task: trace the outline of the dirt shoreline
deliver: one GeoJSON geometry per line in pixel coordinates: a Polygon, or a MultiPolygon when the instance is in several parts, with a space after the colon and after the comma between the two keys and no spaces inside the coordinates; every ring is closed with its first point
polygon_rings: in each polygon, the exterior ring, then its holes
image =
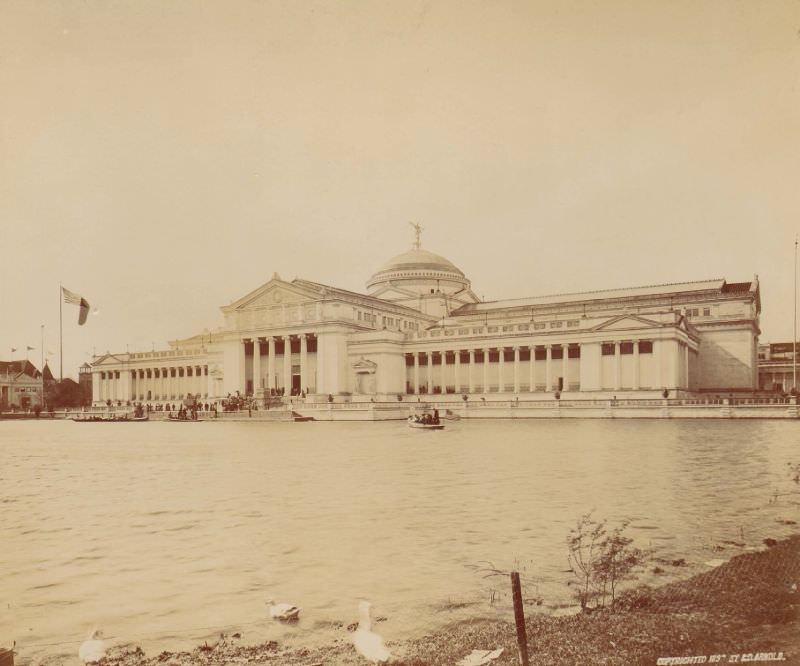
{"type": "MultiPolygon", "coordinates": [[[[763,663],[800,664],[800,534],[778,542],[762,551],[744,553],[707,572],[656,588],[640,587],[623,594],[615,612],[602,611],[559,618],[531,613],[526,621],[531,665],[570,666],[577,664],[627,665],[669,663],[668,658],[706,657],[689,663],[712,663],[711,655],[723,655],[717,663],[763,663]]],[[[284,648],[275,642],[246,647],[233,636],[214,646],[201,646],[190,652],[163,653],[149,656],[137,648],[117,648],[102,662],[108,666],[220,666],[232,664],[307,666],[329,664],[367,664],[354,650],[348,632],[343,628],[342,636],[323,648],[284,648]]],[[[491,662],[492,666],[508,666],[518,663],[513,616],[508,622],[478,618],[459,622],[413,640],[388,644],[393,656],[390,663],[408,666],[451,665],[475,649],[505,648],[501,657],[491,662]]]]}

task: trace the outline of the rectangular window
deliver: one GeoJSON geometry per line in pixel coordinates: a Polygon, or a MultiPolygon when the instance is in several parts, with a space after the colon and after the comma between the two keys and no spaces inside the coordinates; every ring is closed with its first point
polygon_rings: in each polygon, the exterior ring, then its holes
{"type": "Polygon", "coordinates": [[[540,330],[545,328],[545,323],[541,322],[542,323],[536,322],[538,323],[534,323],[534,329],[536,330],[540,330]]]}
{"type": "Polygon", "coordinates": [[[497,332],[498,331],[498,327],[496,326],[489,326],[488,328],[488,332],[491,333],[497,332]]]}
{"type": "Polygon", "coordinates": [[[579,320],[569,320],[571,321],[567,321],[567,327],[578,327],[579,325],[579,320]]]}
{"type": "Polygon", "coordinates": [[[530,327],[529,324],[521,324],[518,326],[518,330],[521,331],[525,331],[529,330],[530,327]]]}
{"type": "Polygon", "coordinates": [[[559,321],[552,321],[554,322],[550,322],[550,328],[559,328],[563,327],[563,322],[559,321]]]}
{"type": "Polygon", "coordinates": [[[620,346],[620,353],[623,355],[628,355],[633,354],[633,342],[622,342],[620,346]]]}
{"type": "Polygon", "coordinates": [[[615,355],[615,345],[612,343],[602,343],[602,356],[611,355],[615,355]]]}
{"type": "Polygon", "coordinates": [[[483,332],[483,328],[473,328],[472,331],[473,334],[479,334],[483,332]]]}
{"type": "Polygon", "coordinates": [[[546,349],[537,347],[535,350],[535,357],[534,357],[536,361],[546,360],[546,349]]]}
{"type": "Polygon", "coordinates": [[[551,359],[555,360],[559,360],[563,359],[563,347],[551,347],[551,359]]]}
{"type": "Polygon", "coordinates": [[[710,308],[704,308],[703,311],[703,316],[710,316],[711,314],[710,308]]]}
{"type": "Polygon", "coordinates": [[[648,354],[653,352],[653,341],[639,341],[639,354],[648,354]]]}
{"type": "Polygon", "coordinates": [[[580,358],[580,347],[576,345],[575,345],[568,347],[568,358],[580,358]]]}
{"type": "Polygon", "coordinates": [[[467,328],[459,328],[458,330],[458,334],[461,335],[465,335],[469,334],[469,329],[467,328]]]}
{"type": "Polygon", "coordinates": [[[502,326],[502,331],[505,332],[513,331],[514,329],[514,327],[510,325],[506,325],[502,326]]]}

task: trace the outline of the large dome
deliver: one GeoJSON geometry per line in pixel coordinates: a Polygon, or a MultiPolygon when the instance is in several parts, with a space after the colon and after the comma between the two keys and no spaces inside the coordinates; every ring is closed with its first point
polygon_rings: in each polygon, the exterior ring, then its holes
{"type": "Polygon", "coordinates": [[[452,293],[469,287],[470,284],[463,272],[447,259],[420,247],[416,247],[392,258],[382,265],[366,284],[369,293],[374,293],[384,286],[392,284],[420,293],[432,293],[439,291],[452,293]]]}
{"type": "Polygon", "coordinates": [[[452,262],[441,256],[420,248],[415,248],[394,257],[385,263],[375,275],[386,272],[403,271],[424,271],[428,270],[437,271],[452,272],[459,276],[464,277],[463,272],[458,269],[452,262]]]}

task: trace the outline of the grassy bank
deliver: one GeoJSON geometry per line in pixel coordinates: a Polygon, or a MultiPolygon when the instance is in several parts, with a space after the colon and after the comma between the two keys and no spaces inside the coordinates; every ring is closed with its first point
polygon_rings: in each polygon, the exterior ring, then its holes
{"type": "MultiPolygon", "coordinates": [[[[531,663],[549,666],[656,664],[659,657],[726,655],[717,663],[731,663],[731,655],[742,655],[737,662],[800,664],[800,534],[780,542],[763,551],[740,554],[723,565],[689,579],[655,588],[638,588],[623,595],[615,612],[602,611],[565,617],[550,617],[531,613],[526,622],[531,663]],[[783,653],[786,661],[770,662],[765,659],[766,653],[783,653]],[[746,656],[763,653],[759,660],[746,656]]],[[[114,666],[189,666],[234,664],[310,666],[316,664],[365,664],[352,647],[349,634],[343,628],[341,637],[325,648],[287,650],[273,642],[256,646],[237,645],[236,638],[228,638],[217,646],[198,648],[190,653],[165,653],[147,657],[139,650],[118,651],[104,662],[114,666]]],[[[455,624],[409,642],[390,644],[394,664],[409,666],[453,664],[474,649],[506,648],[502,656],[491,663],[495,666],[517,664],[516,638],[512,616],[509,623],[478,619],[455,624]]]]}

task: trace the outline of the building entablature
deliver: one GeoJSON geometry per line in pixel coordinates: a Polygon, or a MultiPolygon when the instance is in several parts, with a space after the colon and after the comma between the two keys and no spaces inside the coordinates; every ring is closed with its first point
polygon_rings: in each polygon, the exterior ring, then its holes
{"type": "Polygon", "coordinates": [[[757,315],[760,310],[760,292],[757,279],[750,283],[728,283],[724,280],[715,280],[601,291],[571,293],[537,297],[492,301],[466,305],[453,312],[453,317],[471,314],[489,315],[501,311],[507,313],[514,311],[526,312],[530,315],[575,312],[587,313],[595,311],[627,309],[637,311],[654,308],[676,310],[680,306],[697,305],[699,310],[693,316],[701,316],[703,306],[709,307],[715,304],[723,309],[718,313],[709,312],[706,316],[757,315]],[[739,303],[746,308],[736,307],[728,313],[729,305],[739,303]],[[748,311],[750,305],[755,309],[748,311]]]}

